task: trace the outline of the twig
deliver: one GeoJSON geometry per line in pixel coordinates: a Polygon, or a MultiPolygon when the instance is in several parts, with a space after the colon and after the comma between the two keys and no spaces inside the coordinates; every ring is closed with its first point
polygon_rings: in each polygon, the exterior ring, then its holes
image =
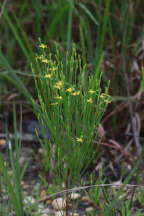
{"type": "MultiPolygon", "coordinates": [[[[134,142],[136,147],[136,153],[138,157],[141,153],[142,148],[141,147],[139,139],[138,132],[136,126],[136,120],[133,109],[133,105],[131,101],[129,101],[129,108],[131,121],[133,134],[134,138],[134,142]]],[[[125,69],[127,68],[124,68],[125,74],[126,87],[127,91],[127,96],[130,97],[129,83],[128,80],[127,71],[125,69]]],[[[123,63],[124,65],[125,67],[125,63],[123,63]]]]}
{"type": "Polygon", "coordinates": [[[124,187],[136,188],[134,187],[141,189],[139,190],[144,190],[144,186],[142,185],[126,184],[120,183],[122,184],[106,184],[94,185],[82,186],[73,188],[66,190],[60,191],[44,197],[43,198],[39,200],[39,202],[43,202],[55,196],[61,195],[62,194],[66,194],[72,192],[80,191],[81,190],[85,190],[90,188],[99,187],[122,187],[126,186],[124,187]]]}
{"type": "Polygon", "coordinates": [[[130,101],[132,102],[133,101],[138,101],[141,96],[142,92],[142,91],[140,88],[137,93],[129,98],[127,101],[126,103],[126,101],[121,103],[122,104],[117,105],[115,109],[107,115],[105,115],[107,116],[103,118],[102,123],[103,124],[111,117],[115,114],[119,112],[120,112],[124,111],[122,110],[128,107],[126,106],[128,106],[130,101]]]}

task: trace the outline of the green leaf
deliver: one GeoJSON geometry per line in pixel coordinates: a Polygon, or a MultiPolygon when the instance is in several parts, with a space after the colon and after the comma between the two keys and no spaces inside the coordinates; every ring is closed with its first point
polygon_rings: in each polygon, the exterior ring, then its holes
{"type": "Polygon", "coordinates": [[[95,25],[99,25],[98,21],[97,21],[90,11],[84,4],[80,3],[79,4],[79,5],[85,12],[95,24],[95,25]]]}

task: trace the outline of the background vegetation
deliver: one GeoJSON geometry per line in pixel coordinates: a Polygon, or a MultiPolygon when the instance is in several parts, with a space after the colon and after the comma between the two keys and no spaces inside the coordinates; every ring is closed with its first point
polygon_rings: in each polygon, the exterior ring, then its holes
{"type": "MultiPolygon", "coordinates": [[[[142,151],[144,127],[143,95],[144,81],[144,72],[143,68],[144,60],[144,14],[143,12],[144,4],[143,0],[82,0],[41,0],[35,0],[11,1],[5,0],[0,2],[0,100],[0,120],[1,124],[0,129],[4,127],[6,118],[11,129],[13,110],[11,103],[16,100],[16,109],[21,103],[23,107],[23,118],[35,119],[31,101],[32,96],[37,102],[37,96],[34,84],[33,75],[31,71],[31,64],[36,65],[35,58],[35,54],[38,53],[38,37],[45,44],[47,44],[52,54],[55,43],[64,55],[67,51],[71,52],[72,44],[74,42],[82,60],[82,64],[87,63],[87,71],[88,75],[95,74],[98,66],[103,74],[101,85],[103,92],[109,79],[110,81],[109,93],[112,101],[108,106],[101,123],[101,135],[103,135],[102,150],[106,160],[106,164],[110,162],[119,174],[104,173],[106,177],[111,175],[111,180],[116,180],[120,179],[121,175],[119,171],[118,163],[123,160],[128,166],[133,167],[133,162],[136,162],[142,151]],[[117,164],[115,162],[118,158],[117,164]]],[[[17,121],[20,121],[20,115],[17,111],[17,121]]]]}

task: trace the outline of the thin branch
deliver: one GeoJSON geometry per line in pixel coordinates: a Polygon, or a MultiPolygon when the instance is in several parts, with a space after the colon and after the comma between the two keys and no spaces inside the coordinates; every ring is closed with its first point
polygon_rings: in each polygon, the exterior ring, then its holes
{"type": "Polygon", "coordinates": [[[60,194],[65,194],[75,192],[82,190],[85,190],[90,188],[99,187],[117,187],[115,188],[120,187],[124,187],[124,186],[128,188],[130,187],[131,188],[139,188],[140,190],[144,190],[144,186],[142,185],[126,184],[121,183],[119,184],[105,184],[93,185],[83,186],[72,188],[67,190],[63,190],[52,194],[44,197],[43,198],[39,200],[39,202],[43,202],[55,196],[62,195],[60,194]]]}
{"type": "MultiPolygon", "coordinates": [[[[139,137],[139,136],[136,124],[136,118],[134,113],[132,101],[129,101],[129,108],[131,121],[133,134],[135,146],[136,146],[136,153],[138,157],[141,153],[142,149],[140,142],[139,137]]],[[[126,87],[127,91],[127,96],[130,97],[130,93],[129,86],[128,77],[126,69],[126,67],[124,68],[125,74],[126,87]]],[[[125,63],[123,61],[123,63],[125,67],[125,63]]]]}

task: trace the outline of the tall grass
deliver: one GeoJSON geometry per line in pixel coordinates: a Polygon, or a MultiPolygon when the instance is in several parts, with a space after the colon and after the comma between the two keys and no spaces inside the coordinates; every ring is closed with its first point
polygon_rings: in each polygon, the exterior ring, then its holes
{"type": "Polygon", "coordinates": [[[40,141],[43,148],[44,165],[46,170],[51,170],[52,178],[56,184],[68,181],[70,183],[74,186],[80,178],[80,175],[84,174],[91,162],[98,157],[97,147],[94,147],[93,138],[98,136],[98,129],[95,131],[98,127],[107,105],[110,101],[110,97],[108,94],[108,89],[107,86],[104,93],[101,92],[100,84],[101,80],[101,74],[97,73],[94,75],[88,76],[86,72],[86,65],[82,65],[81,57],[77,54],[75,46],[72,47],[72,53],[66,53],[66,56],[62,56],[57,47],[54,56],[48,51],[47,45],[43,44],[39,44],[41,50],[43,51],[36,57],[42,69],[37,73],[32,66],[33,72],[35,76],[35,82],[40,106],[40,110],[37,111],[34,101],[34,107],[35,113],[41,125],[48,128],[50,132],[51,137],[48,141],[44,129],[43,131],[44,141],[40,141]]]}
{"type": "MultiPolygon", "coordinates": [[[[14,128],[15,142],[15,146],[14,146],[16,154],[14,154],[14,151],[12,145],[11,140],[9,140],[9,150],[10,164],[12,171],[12,177],[10,177],[10,175],[8,173],[9,168],[8,161],[5,160],[5,164],[2,157],[2,154],[0,154],[0,175],[3,180],[1,187],[3,187],[3,184],[6,184],[5,188],[7,193],[4,196],[4,191],[3,193],[3,197],[8,194],[8,200],[4,201],[6,202],[10,205],[10,209],[6,204],[7,203],[2,203],[5,210],[5,211],[9,211],[8,215],[13,210],[14,210],[17,216],[24,216],[23,203],[23,199],[21,187],[21,181],[23,177],[25,168],[25,166],[24,165],[23,170],[20,170],[20,163],[19,159],[20,147],[21,149],[20,143],[18,144],[17,134],[16,117],[16,113],[15,106],[13,106],[13,116],[14,128]]],[[[5,212],[2,212],[2,216],[3,214],[5,212]]]]}

